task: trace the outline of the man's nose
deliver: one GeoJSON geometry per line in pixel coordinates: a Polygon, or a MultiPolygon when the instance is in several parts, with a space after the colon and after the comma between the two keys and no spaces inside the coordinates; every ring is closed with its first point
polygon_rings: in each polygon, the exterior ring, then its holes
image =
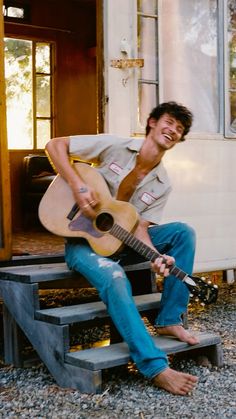
{"type": "Polygon", "coordinates": [[[172,133],[176,133],[177,135],[178,131],[177,125],[172,125],[170,128],[170,129],[172,133]]]}
{"type": "Polygon", "coordinates": [[[172,134],[177,132],[177,128],[173,126],[169,126],[169,133],[172,134]]]}

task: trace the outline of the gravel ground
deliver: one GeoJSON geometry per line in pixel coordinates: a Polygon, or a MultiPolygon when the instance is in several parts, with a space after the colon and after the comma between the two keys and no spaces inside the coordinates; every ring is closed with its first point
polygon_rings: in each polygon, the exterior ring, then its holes
{"type": "Polygon", "coordinates": [[[220,295],[217,303],[207,308],[203,309],[198,306],[190,307],[189,320],[189,328],[196,330],[214,332],[221,335],[224,353],[224,365],[221,369],[210,365],[204,366],[197,365],[196,361],[171,359],[171,366],[180,371],[185,371],[199,376],[199,383],[192,395],[184,397],[180,396],[174,396],[164,391],[152,387],[150,383],[139,374],[132,364],[126,367],[108,370],[104,372],[104,384],[103,393],[98,395],[81,394],[79,391],[59,388],[47,370],[41,363],[26,369],[17,369],[9,366],[0,368],[0,418],[69,418],[73,419],[94,418],[138,418],[142,419],[163,418],[236,418],[236,362],[235,305],[236,285],[230,286],[222,284],[220,288],[220,295]]]}

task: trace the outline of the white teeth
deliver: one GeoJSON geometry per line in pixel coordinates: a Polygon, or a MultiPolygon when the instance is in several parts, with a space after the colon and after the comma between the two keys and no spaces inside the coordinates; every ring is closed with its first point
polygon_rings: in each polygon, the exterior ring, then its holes
{"type": "Polygon", "coordinates": [[[168,139],[172,141],[172,137],[170,135],[166,134],[163,135],[168,139]]]}

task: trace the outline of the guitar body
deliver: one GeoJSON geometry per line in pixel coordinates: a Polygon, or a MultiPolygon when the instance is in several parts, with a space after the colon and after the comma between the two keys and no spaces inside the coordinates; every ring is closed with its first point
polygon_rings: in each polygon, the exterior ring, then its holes
{"type": "Polygon", "coordinates": [[[127,202],[116,200],[112,198],[108,187],[104,179],[96,169],[84,163],[77,163],[73,166],[79,173],[85,183],[95,188],[99,202],[95,209],[96,213],[96,218],[92,220],[86,217],[79,211],[73,216],[73,220],[68,218],[75,204],[75,200],[71,189],[65,180],[58,174],[55,179],[50,185],[43,197],[39,206],[39,218],[43,226],[52,233],[60,236],[85,238],[89,243],[95,252],[103,256],[109,256],[117,252],[122,247],[123,242],[109,233],[110,229],[114,223],[119,225],[127,231],[132,232],[135,228],[138,222],[138,215],[134,207],[127,202]]]}

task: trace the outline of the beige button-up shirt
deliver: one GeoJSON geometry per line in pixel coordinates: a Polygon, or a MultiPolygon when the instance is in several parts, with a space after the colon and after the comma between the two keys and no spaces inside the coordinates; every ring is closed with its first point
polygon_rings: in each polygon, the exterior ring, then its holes
{"type": "MultiPolygon", "coordinates": [[[[102,175],[106,181],[110,190],[112,196],[116,197],[119,185],[124,178],[135,166],[137,155],[145,139],[133,138],[122,138],[114,135],[106,134],[101,134],[97,135],[85,135],[71,136],[69,152],[72,157],[84,161],[97,164],[97,169],[102,175]]],[[[142,218],[152,223],[157,224],[160,222],[163,210],[169,194],[171,190],[171,186],[169,178],[161,161],[156,167],[152,169],[139,184],[129,201],[136,209],[142,218]]],[[[96,179],[94,185],[96,188],[96,179]]]]}

